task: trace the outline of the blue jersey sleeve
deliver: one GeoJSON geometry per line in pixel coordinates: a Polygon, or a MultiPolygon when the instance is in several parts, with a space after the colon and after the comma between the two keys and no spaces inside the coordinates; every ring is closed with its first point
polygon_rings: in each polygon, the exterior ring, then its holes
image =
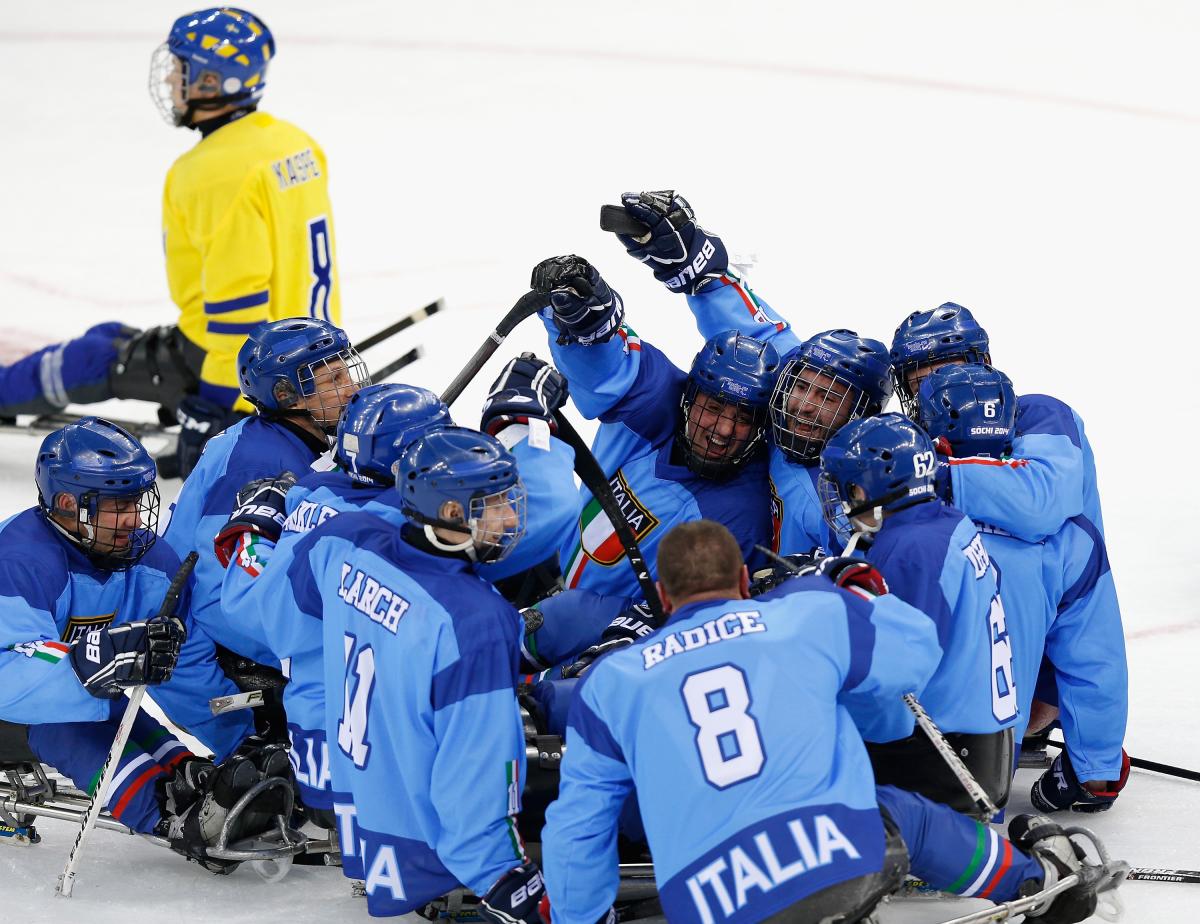
{"type": "Polygon", "coordinates": [[[109,718],[110,702],[91,696],[80,683],[67,655],[69,646],[61,642],[55,615],[57,600],[64,583],[62,576],[40,567],[37,561],[6,557],[0,560],[0,719],[25,724],[43,723],[51,715],[58,721],[99,721],[109,718]]]}
{"type": "Polygon", "coordinates": [[[787,322],[773,312],[768,304],[753,292],[743,279],[730,272],[725,274],[719,282],[705,287],[700,294],[687,296],[688,305],[694,316],[701,336],[706,340],[717,334],[730,330],[736,330],[761,341],[771,342],[782,357],[800,346],[800,341],[787,322]]]}
{"type": "Polygon", "coordinates": [[[551,436],[549,448],[544,449],[530,444],[528,425],[512,425],[500,432],[499,439],[514,454],[527,494],[525,533],[510,555],[498,563],[482,565],[478,573],[487,580],[493,582],[529,569],[557,554],[566,534],[572,529],[580,507],[578,490],[574,480],[574,449],[560,440],[551,436]]]}
{"type": "Polygon", "coordinates": [[[434,674],[431,694],[437,751],[432,768],[430,799],[440,823],[434,847],[445,868],[481,896],[503,875],[525,861],[524,849],[516,825],[525,762],[523,728],[515,696],[515,646],[492,638],[473,637],[465,650],[456,650],[462,639],[444,646],[449,662],[434,674]],[[470,761],[469,772],[464,772],[464,761],[470,761]]]}
{"type": "Polygon", "coordinates": [[[624,325],[617,334],[605,342],[586,345],[575,343],[560,344],[557,339],[558,333],[552,321],[543,317],[549,336],[549,343],[554,365],[568,380],[572,399],[579,410],[587,419],[596,419],[624,398],[637,377],[642,360],[640,339],[624,325]]]}
{"type": "Polygon", "coordinates": [[[602,633],[618,616],[633,605],[635,599],[625,596],[600,594],[584,589],[569,589],[538,602],[534,607],[542,616],[542,623],[536,630],[525,633],[522,645],[522,657],[531,672],[537,672],[565,662],[599,641],[602,633]]]}
{"type": "Polygon", "coordinates": [[[562,767],[558,798],[548,809],[546,826],[543,831],[543,864],[554,924],[595,924],[608,910],[617,896],[618,880],[617,830],[620,810],[634,789],[631,773],[621,749],[601,716],[597,714],[593,675],[577,687],[569,712],[566,750],[562,767]]]}
{"type": "Polygon", "coordinates": [[[1002,463],[991,460],[963,459],[950,462],[954,504],[974,519],[996,526],[1026,541],[1038,541],[1057,532],[1066,520],[1084,511],[1086,466],[1078,421],[1071,409],[1057,400],[1037,394],[1019,398],[1017,434],[1013,447],[1013,460],[1002,463]]]}

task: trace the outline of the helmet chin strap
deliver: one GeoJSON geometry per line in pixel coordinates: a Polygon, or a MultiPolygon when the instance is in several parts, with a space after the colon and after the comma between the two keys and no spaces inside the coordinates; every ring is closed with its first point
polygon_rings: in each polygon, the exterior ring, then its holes
{"type": "Polygon", "coordinates": [[[465,553],[472,562],[477,561],[476,554],[475,541],[473,535],[468,534],[468,538],[463,542],[456,544],[447,543],[436,534],[434,526],[428,523],[423,526],[424,535],[431,545],[440,550],[455,553],[465,553]]]}

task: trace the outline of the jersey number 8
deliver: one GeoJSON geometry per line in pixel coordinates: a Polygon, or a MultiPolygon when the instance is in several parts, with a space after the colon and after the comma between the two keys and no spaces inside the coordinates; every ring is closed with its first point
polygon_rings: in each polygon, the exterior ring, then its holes
{"type": "Polygon", "coordinates": [[[689,675],[680,690],[691,723],[697,730],[695,742],[705,777],[716,788],[723,789],[758,775],[765,760],[758,724],[748,710],[751,702],[745,674],[734,665],[728,664],[689,675]]]}
{"type": "Polygon", "coordinates": [[[313,318],[332,322],[329,310],[329,304],[332,285],[332,257],[327,217],[321,216],[308,223],[310,241],[311,269],[313,280],[310,299],[309,316],[313,318]]]}

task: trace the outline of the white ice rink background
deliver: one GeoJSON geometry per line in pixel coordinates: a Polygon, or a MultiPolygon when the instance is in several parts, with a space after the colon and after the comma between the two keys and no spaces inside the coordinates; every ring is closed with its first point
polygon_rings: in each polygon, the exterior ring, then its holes
{"type": "MultiPolygon", "coordinates": [[[[440,295],[449,310],[400,338],[395,353],[421,342],[428,353],[406,377],[440,391],[528,283],[529,268],[546,255],[584,254],[624,296],[632,326],[684,366],[700,344],[685,307],[596,226],[598,206],[628,189],[678,188],[734,253],[758,255],[749,283],[803,335],[841,325],[886,341],[907,313],[952,299],[969,306],[991,334],[993,359],[1023,391],[1055,394],[1080,412],[1095,450],[1110,553],[1123,607],[1131,672],[1130,754],[1200,768],[1195,676],[1200,647],[1195,524],[1200,514],[1196,476],[1200,210],[1200,6],[1188,2],[805,3],[329,2],[262,0],[254,4],[279,43],[263,108],[310,131],[328,153],[346,328],[359,337],[440,295]]],[[[160,192],[167,167],[197,136],[162,124],[144,90],[150,55],[182,8],[159,2],[58,1],[0,7],[0,313],[0,355],[12,357],[110,318],[141,326],[172,322],[161,253],[160,192]]],[[[47,821],[40,848],[0,850],[0,922],[211,920],[251,924],[367,919],[336,872],[301,868],[280,884],[263,884],[247,870],[218,879],[136,839],[97,831],[70,905],[52,895],[74,831],[47,821]]],[[[1200,785],[1136,771],[1113,812],[1083,819],[1134,865],[1200,869],[1200,785]]],[[[1200,886],[1136,882],[1123,889],[1129,922],[1200,920],[1200,886]]],[[[0,516],[32,504],[33,438],[0,438],[0,516]]],[[[972,902],[888,909],[888,921],[936,920],[971,908],[972,902]]],[[[454,406],[460,421],[472,423],[498,358],[454,406]]],[[[540,325],[529,321],[500,351],[547,350],[540,325]]],[[[1019,774],[1012,805],[1024,811],[1032,774],[1019,774]]],[[[149,404],[108,409],[113,415],[149,417],[149,404]]]]}

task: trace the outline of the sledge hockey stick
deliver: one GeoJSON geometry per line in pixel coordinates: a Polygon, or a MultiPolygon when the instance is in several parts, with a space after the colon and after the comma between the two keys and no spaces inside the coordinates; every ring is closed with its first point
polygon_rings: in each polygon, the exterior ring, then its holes
{"type": "Polygon", "coordinates": [[[448,405],[452,404],[519,323],[548,304],[548,294],[530,290],[517,301],[501,320],[464,367],[441,395],[442,401],[448,405]]]}
{"type": "Polygon", "coordinates": [[[636,535],[630,527],[617,501],[610,482],[586,443],[559,409],[554,414],[559,438],[575,450],[575,472],[599,503],[604,513],[614,528],[648,606],[653,614],[656,628],[660,628],[666,620],[655,584],[650,576],[648,566],[638,544],[636,535]]]}
{"type": "MultiPolygon", "coordinates": [[[[1130,766],[1196,782],[1200,782],[1200,772],[1195,771],[1143,759],[1134,757],[1129,757],[1130,766]]],[[[1053,739],[1047,739],[1046,744],[1060,750],[1064,748],[1064,742],[1053,739]]]]}
{"type": "Polygon", "coordinates": [[[413,348],[392,362],[372,374],[372,380],[373,384],[379,384],[387,380],[390,376],[414,362],[423,355],[423,349],[419,346],[413,348]]]}
{"type": "Polygon", "coordinates": [[[444,300],[439,298],[358,342],[353,344],[360,353],[372,347],[443,310],[445,306],[444,300]]]}
{"type": "Polygon", "coordinates": [[[1153,868],[1135,868],[1130,869],[1127,878],[1131,880],[1156,881],[1200,884],[1200,871],[1153,868]]]}
{"type": "Polygon", "coordinates": [[[998,813],[998,809],[988,795],[943,736],[940,730],[927,713],[914,694],[906,693],[901,697],[933,745],[975,804],[977,814],[985,824],[998,813]]]}
{"type": "MultiPolygon", "coordinates": [[[[94,826],[106,799],[108,789],[115,775],[120,756],[123,752],[146,689],[144,684],[132,689],[128,703],[119,723],[115,738],[101,770],[100,778],[92,795],[80,830],[71,849],[66,865],[56,888],[57,893],[66,898],[71,897],[79,858],[84,842],[94,826]]],[[[173,577],[155,619],[164,619],[172,615],[180,594],[198,559],[198,553],[192,551],[185,559],[173,577]]]]}

